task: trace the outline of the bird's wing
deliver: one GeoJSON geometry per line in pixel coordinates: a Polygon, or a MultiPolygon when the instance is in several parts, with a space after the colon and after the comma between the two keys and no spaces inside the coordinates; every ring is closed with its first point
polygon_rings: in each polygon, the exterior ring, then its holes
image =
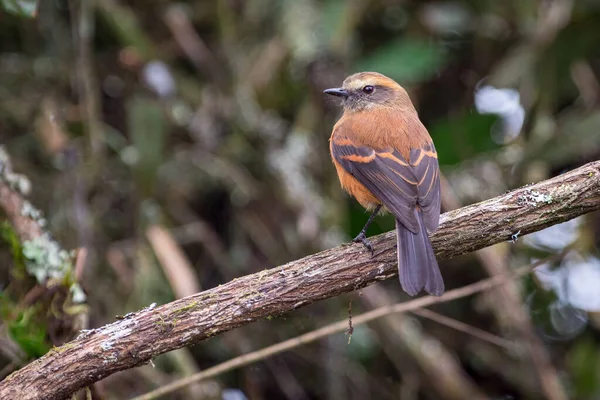
{"type": "Polygon", "coordinates": [[[425,227],[433,232],[438,226],[440,201],[439,188],[439,177],[437,155],[432,144],[421,148],[412,150],[409,162],[396,150],[392,149],[376,150],[366,146],[357,146],[348,138],[338,134],[331,139],[331,149],[334,159],[383,203],[407,229],[414,233],[419,233],[419,225],[414,213],[414,209],[417,204],[424,210],[425,227]]]}
{"type": "Polygon", "coordinates": [[[439,220],[441,204],[439,166],[437,153],[433,143],[428,143],[420,148],[412,149],[410,155],[410,166],[415,176],[418,180],[418,198],[417,203],[423,211],[424,221],[425,226],[428,231],[432,232],[436,230],[439,224],[439,220]]]}

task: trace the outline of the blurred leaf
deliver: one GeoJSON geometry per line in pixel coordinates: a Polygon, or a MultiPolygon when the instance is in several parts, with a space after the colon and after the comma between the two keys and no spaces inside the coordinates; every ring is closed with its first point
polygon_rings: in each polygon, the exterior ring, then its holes
{"type": "Polygon", "coordinates": [[[322,7],[322,17],[324,33],[329,45],[328,51],[340,58],[346,58],[348,54],[352,53],[354,49],[352,47],[355,42],[357,26],[361,24],[367,8],[373,3],[360,0],[326,0],[322,7]]]}
{"type": "Polygon", "coordinates": [[[131,162],[135,165],[134,169],[139,190],[144,197],[150,196],[158,169],[162,164],[166,126],[161,108],[157,105],[155,101],[141,97],[134,97],[128,104],[129,125],[128,125],[133,144],[133,149],[128,149],[133,153],[131,162]]]}
{"type": "Polygon", "coordinates": [[[22,247],[20,242],[14,230],[8,221],[2,221],[0,224],[0,238],[10,246],[12,255],[14,261],[16,266],[24,268],[24,257],[22,251],[22,247]]]}
{"type": "Polygon", "coordinates": [[[7,320],[6,323],[10,336],[29,357],[37,358],[45,354],[51,348],[47,341],[47,334],[45,328],[35,320],[35,310],[30,308],[18,313],[15,319],[11,321],[7,320]]]}
{"type": "Polygon", "coordinates": [[[129,7],[113,0],[102,0],[97,2],[97,8],[99,13],[112,28],[121,43],[125,46],[131,46],[135,48],[139,57],[145,61],[154,58],[155,51],[152,43],[140,25],[136,13],[129,7]]]}
{"type": "Polygon", "coordinates": [[[568,355],[567,362],[573,380],[574,398],[597,398],[596,394],[600,391],[600,355],[593,341],[586,339],[578,341],[568,355]]]}
{"type": "Polygon", "coordinates": [[[443,165],[452,165],[457,164],[467,159],[472,158],[481,153],[493,150],[501,147],[493,141],[490,134],[491,129],[497,117],[493,115],[484,115],[472,112],[433,124],[429,130],[438,151],[440,157],[439,162],[443,165]]]}
{"type": "Polygon", "coordinates": [[[345,14],[344,11],[347,6],[348,8],[348,2],[341,0],[329,0],[324,3],[323,8],[322,16],[323,20],[323,28],[326,35],[330,41],[338,29],[339,25],[344,22],[342,18],[345,14]]]}
{"type": "MultiPolygon", "coordinates": [[[[557,338],[561,337],[561,333],[558,332],[551,314],[554,306],[552,305],[560,304],[559,300],[555,292],[551,290],[539,290],[538,287],[539,283],[532,277],[529,277],[523,280],[526,287],[526,292],[530,294],[528,298],[528,308],[529,308],[532,321],[538,330],[543,333],[546,337],[552,337],[557,338]]],[[[547,257],[547,253],[543,255],[547,257]]],[[[558,263],[555,267],[559,267],[558,263]]]]}
{"type": "Polygon", "coordinates": [[[351,338],[350,345],[348,345],[346,350],[348,357],[353,360],[368,364],[376,353],[379,347],[377,341],[376,341],[372,332],[366,325],[360,325],[355,327],[351,338]]]}
{"type": "Polygon", "coordinates": [[[0,6],[1,4],[3,9],[9,13],[22,17],[31,18],[36,18],[37,12],[38,0],[0,0],[0,6]]]}
{"type": "Polygon", "coordinates": [[[531,142],[526,149],[524,160],[544,160],[556,165],[564,164],[579,157],[583,158],[592,157],[600,150],[600,130],[596,127],[600,126],[600,113],[597,112],[586,115],[579,110],[567,113],[559,120],[559,126],[560,134],[554,136],[549,140],[542,142],[531,142]]]}
{"type": "Polygon", "coordinates": [[[416,38],[408,38],[402,40],[394,41],[380,47],[357,63],[354,71],[377,71],[394,79],[403,84],[411,83],[415,83],[426,80],[433,76],[441,67],[445,63],[445,58],[442,50],[440,46],[431,42],[416,38]]]}

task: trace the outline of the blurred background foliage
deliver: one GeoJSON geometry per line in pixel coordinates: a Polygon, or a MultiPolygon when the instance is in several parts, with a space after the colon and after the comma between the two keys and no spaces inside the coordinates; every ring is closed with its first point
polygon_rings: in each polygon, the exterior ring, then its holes
{"type": "MultiPolygon", "coordinates": [[[[32,180],[30,201],[44,211],[50,231],[65,249],[87,248],[85,264],[76,276],[86,296],[85,307],[72,308],[49,287],[41,287],[25,272],[22,245],[6,221],[0,228],[0,378],[74,336],[81,327],[97,327],[154,302],[159,304],[346,242],[361,228],[368,215],[340,190],[328,152],[330,130],[341,111],[336,101],[321,94],[324,88],[339,86],[347,74],[370,69],[389,75],[407,88],[438,149],[445,182],[444,210],[493,197],[510,189],[556,175],[600,156],[600,2],[596,0],[457,0],[453,1],[335,0],[108,0],[70,1],[0,0],[0,141],[10,155],[15,169],[32,180]],[[86,316],[74,324],[73,315],[86,316]]],[[[512,242],[441,263],[447,288],[455,288],[494,273],[491,263],[506,268],[521,266],[571,245],[574,249],[564,258],[539,268],[534,275],[519,282],[515,293],[496,291],[432,307],[437,312],[511,341],[508,347],[486,341],[418,315],[392,316],[355,329],[350,346],[345,335],[336,335],[172,394],[169,398],[332,399],[528,399],[549,398],[596,399],[600,397],[600,308],[599,213],[594,213],[512,242]],[[548,394],[549,381],[557,382],[565,393],[548,394]],[[547,363],[536,361],[536,352],[545,356],[547,363]]],[[[353,313],[407,299],[394,279],[366,289],[308,306],[295,313],[256,323],[154,360],[155,367],[146,366],[111,376],[93,387],[96,398],[125,399],[240,355],[345,318],[350,299],[353,313]]],[[[380,216],[369,234],[393,229],[393,219],[380,216]]]]}

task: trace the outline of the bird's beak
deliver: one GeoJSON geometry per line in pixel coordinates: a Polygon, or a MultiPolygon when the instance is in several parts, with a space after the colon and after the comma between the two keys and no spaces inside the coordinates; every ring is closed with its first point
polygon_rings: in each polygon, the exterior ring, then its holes
{"type": "Polygon", "coordinates": [[[347,90],[342,88],[332,88],[324,90],[324,93],[330,95],[340,97],[347,98],[349,94],[347,90]]]}

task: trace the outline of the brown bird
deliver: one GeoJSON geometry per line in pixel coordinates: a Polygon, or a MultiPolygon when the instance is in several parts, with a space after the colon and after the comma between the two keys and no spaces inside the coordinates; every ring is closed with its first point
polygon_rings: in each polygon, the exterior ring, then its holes
{"type": "Polygon", "coordinates": [[[353,242],[360,242],[373,253],[373,248],[365,234],[373,219],[383,207],[393,214],[396,220],[399,277],[402,288],[412,297],[422,290],[439,297],[444,291],[444,283],[427,232],[436,230],[439,224],[440,208],[440,185],[437,153],[429,133],[421,122],[407,92],[395,81],[381,74],[373,72],[360,72],[345,79],[341,88],[326,89],[324,93],[342,98],[344,113],[334,127],[330,141],[330,150],[342,188],[355,198],[363,207],[373,212],[364,227],[353,242]]]}

